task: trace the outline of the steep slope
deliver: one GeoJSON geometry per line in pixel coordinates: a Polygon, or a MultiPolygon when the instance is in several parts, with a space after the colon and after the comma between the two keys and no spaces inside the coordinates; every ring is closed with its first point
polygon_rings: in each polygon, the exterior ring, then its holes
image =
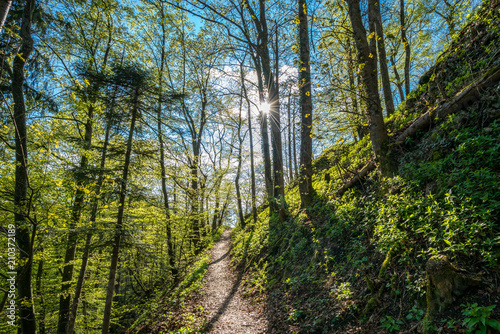
{"type": "Polygon", "coordinates": [[[233,232],[233,260],[247,269],[244,281],[248,294],[258,298],[267,298],[269,311],[269,332],[336,333],[432,332],[438,330],[442,333],[470,332],[484,328],[484,333],[500,330],[500,309],[493,306],[500,302],[499,268],[500,246],[500,86],[496,74],[500,68],[500,0],[486,1],[432,68],[423,76],[405,104],[387,121],[392,137],[392,153],[399,162],[397,178],[381,180],[367,168],[361,178],[357,172],[370,161],[371,151],[367,137],[356,143],[334,145],[315,161],[314,186],[318,194],[315,205],[307,210],[300,210],[297,186],[287,188],[290,218],[282,225],[265,211],[260,214],[258,223],[233,232]],[[408,136],[401,136],[427,112],[430,116],[428,122],[408,136]],[[357,177],[360,182],[354,182],[340,193],[342,186],[357,177]]]}

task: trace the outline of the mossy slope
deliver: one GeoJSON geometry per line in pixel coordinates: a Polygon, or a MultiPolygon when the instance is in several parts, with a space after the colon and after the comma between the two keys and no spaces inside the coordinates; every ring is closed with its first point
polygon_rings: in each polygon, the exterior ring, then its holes
{"type": "MultiPolygon", "coordinates": [[[[315,162],[314,186],[318,194],[315,205],[306,211],[299,209],[298,188],[292,184],[287,191],[290,218],[281,224],[269,216],[267,209],[260,213],[258,223],[233,232],[233,260],[247,270],[246,285],[248,294],[258,298],[267,298],[271,332],[336,333],[418,332],[427,327],[429,331],[440,328],[442,333],[453,333],[474,328],[461,325],[474,304],[488,306],[500,302],[499,270],[500,246],[500,87],[499,83],[479,93],[476,101],[400,145],[393,145],[393,154],[398,162],[398,176],[380,181],[374,173],[341,198],[336,197],[336,190],[369,160],[371,152],[368,137],[358,142],[334,146],[324,152],[315,162]],[[444,255],[464,274],[477,276],[480,282],[478,286],[454,292],[452,304],[437,316],[433,323],[423,324],[426,307],[426,261],[436,254],[444,255]]],[[[420,115],[450,99],[474,81],[500,68],[500,0],[485,1],[482,9],[473,16],[449,48],[439,57],[435,66],[424,75],[408,100],[387,123],[393,138],[420,115]]],[[[491,319],[500,318],[499,310],[495,307],[487,317],[491,319]]]]}

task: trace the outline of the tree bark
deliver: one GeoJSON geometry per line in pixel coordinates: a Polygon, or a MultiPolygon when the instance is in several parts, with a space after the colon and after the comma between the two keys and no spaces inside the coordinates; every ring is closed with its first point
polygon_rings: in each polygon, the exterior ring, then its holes
{"type": "MultiPolygon", "coordinates": [[[[264,163],[264,172],[265,184],[267,196],[267,201],[270,205],[272,204],[273,190],[272,172],[271,163],[269,141],[268,127],[267,114],[260,110],[260,124],[262,140],[262,151],[264,163]]],[[[264,104],[265,100],[264,91],[264,86],[262,78],[262,69],[261,64],[258,57],[255,57],[252,55],[257,74],[259,97],[259,102],[264,104]]]]}
{"type": "Polygon", "coordinates": [[[289,184],[292,182],[293,178],[292,154],[292,147],[291,149],[292,141],[292,129],[291,129],[293,122],[291,118],[292,117],[291,112],[291,87],[290,87],[287,106],[288,133],[288,166],[289,184]]]}
{"type": "Polygon", "coordinates": [[[379,62],[385,103],[387,116],[389,116],[394,113],[395,109],[393,99],[390,82],[385,45],[383,29],[380,6],[380,2],[377,0],[370,0],[374,11],[374,19],[375,23],[377,47],[379,58],[379,62]]]}
{"type": "Polygon", "coordinates": [[[133,137],[139,106],[139,91],[137,87],[134,96],[132,115],[128,138],[122,177],[121,184],[117,221],[115,228],[115,233],[111,257],[111,261],[105,305],[104,312],[102,330],[102,334],[108,334],[109,330],[111,314],[112,302],[115,285],[116,274],[118,263],[123,223],[124,210],[127,191],[127,187],[129,168],[131,157],[133,137]]]}
{"type": "Polygon", "coordinates": [[[296,117],[295,116],[296,112],[296,108],[293,108],[292,117],[292,125],[293,127],[292,132],[292,136],[293,144],[292,142],[293,148],[293,155],[294,169],[295,175],[294,173],[296,180],[299,176],[299,171],[297,162],[296,135],[296,126],[295,121],[296,117]]]}
{"type": "Polygon", "coordinates": [[[404,66],[405,86],[405,96],[407,96],[410,92],[410,46],[406,34],[405,15],[404,4],[404,0],[400,0],[400,18],[401,34],[402,42],[404,46],[405,50],[405,62],[404,66]]]}
{"type": "MultiPolygon", "coordinates": [[[[245,229],[245,221],[243,213],[241,196],[240,187],[239,181],[241,172],[242,160],[243,139],[241,135],[242,119],[242,101],[243,97],[241,93],[240,98],[239,111],[237,127],[238,149],[238,155],[237,157],[238,163],[235,181],[235,184],[237,199],[238,214],[240,222],[241,227],[245,229]]],[[[243,72],[242,65],[240,65],[241,80],[241,84],[244,85],[243,76],[243,72]]]]}
{"type": "MultiPolygon", "coordinates": [[[[83,290],[84,281],[90,255],[91,246],[91,242],[93,234],[92,230],[97,218],[99,199],[104,181],[104,173],[111,128],[111,121],[109,118],[107,121],[104,141],[101,155],[99,175],[97,181],[93,202],[90,215],[89,226],[90,229],[87,233],[82,257],[82,261],[76,286],[75,291],[68,318],[66,329],[66,333],[73,333],[75,323],[81,295],[83,290]]],[[[114,112],[115,101],[117,90],[115,89],[111,102],[111,106],[108,114],[113,114],[114,112]]]]}
{"type": "Polygon", "coordinates": [[[166,220],[167,244],[167,251],[169,259],[170,272],[175,279],[178,273],[175,262],[175,257],[173,248],[172,237],[170,213],[168,194],[166,184],[166,173],[165,162],[164,143],[162,131],[162,120],[163,80],[165,61],[166,34],[165,21],[164,4],[160,2],[160,9],[162,32],[161,58],[160,62],[159,81],[159,87],[157,121],[159,143],[160,145],[160,164],[161,176],[162,190],[166,220]]]}
{"type": "Polygon", "coordinates": [[[243,93],[247,104],[247,115],[249,134],[250,158],[251,185],[251,197],[252,213],[254,224],[257,220],[256,194],[255,170],[254,163],[253,137],[252,123],[251,116],[251,106],[250,102],[244,82],[242,82],[243,93]]]}
{"type": "MultiPolygon", "coordinates": [[[[365,27],[364,28],[359,5],[359,0],[348,0],[349,12],[352,27],[358,54],[364,91],[362,95],[363,101],[365,105],[373,151],[382,176],[392,176],[394,171],[394,165],[389,156],[388,147],[388,137],[386,127],[383,118],[381,105],[378,91],[377,68],[377,60],[375,42],[368,46],[365,27]]],[[[372,29],[371,33],[375,34],[373,23],[369,25],[372,29]]],[[[373,12],[369,10],[369,16],[373,12]]]]}
{"type": "Polygon", "coordinates": [[[307,17],[307,12],[308,8],[305,0],[298,0],[299,37],[299,48],[300,52],[299,71],[299,80],[301,112],[301,134],[299,184],[299,188],[302,208],[306,208],[311,205],[314,195],[314,191],[312,183],[312,104],[312,92],[309,47],[309,41],[307,17]]]}
{"type": "MultiPolygon", "coordinates": [[[[66,333],[70,309],[71,294],[69,290],[71,286],[71,281],[73,277],[74,261],[76,253],[76,249],[78,236],[77,225],[80,220],[82,210],[85,197],[84,187],[86,186],[86,171],[88,163],[87,153],[83,153],[79,168],[76,172],[76,180],[77,178],[76,191],[72,211],[67,241],[62,278],[59,308],[58,326],[57,333],[62,334],[66,333]]],[[[85,150],[90,149],[92,140],[94,108],[92,104],[88,109],[87,120],[85,127],[84,142],[85,140],[85,150]]]]}
{"type": "MultiPolygon", "coordinates": [[[[278,62],[279,58],[278,47],[278,37],[276,32],[275,74],[276,78],[273,83],[272,71],[270,68],[267,76],[265,69],[264,72],[265,78],[269,78],[267,85],[269,93],[269,98],[271,126],[271,138],[273,167],[273,175],[274,187],[273,191],[274,199],[274,210],[279,216],[279,222],[284,221],[286,216],[285,209],[284,183],[283,162],[282,142],[281,133],[280,108],[278,75],[279,67],[278,62]]],[[[265,2],[261,0],[261,4],[265,2]]],[[[261,8],[261,16],[263,11],[261,8]]],[[[267,35],[267,27],[265,30],[267,35]]]]}
{"type": "Polygon", "coordinates": [[[11,7],[13,0],[0,0],[0,34],[2,30],[11,7]]]}
{"type": "Polygon", "coordinates": [[[396,83],[398,90],[401,102],[405,101],[405,97],[402,86],[399,74],[397,69],[396,64],[392,55],[391,55],[390,59],[395,77],[396,79],[396,83]]]}
{"type": "MultiPolygon", "coordinates": [[[[45,301],[42,289],[42,278],[44,270],[44,261],[42,258],[38,263],[38,268],[36,278],[36,287],[37,295],[39,296],[40,300],[40,306],[41,310],[39,314],[39,320],[38,318],[39,328],[39,332],[40,334],[44,334],[46,333],[45,324],[45,318],[46,310],[45,301]]],[[[0,311],[1,313],[1,309],[0,307],[0,311]]]]}
{"type": "Polygon", "coordinates": [[[28,208],[30,204],[27,197],[29,182],[27,165],[28,155],[26,117],[26,108],[23,89],[25,78],[24,69],[26,61],[34,50],[34,44],[31,34],[31,28],[33,12],[35,5],[35,0],[27,0],[24,5],[20,35],[22,40],[20,48],[14,59],[11,88],[14,105],[15,147],[16,159],[14,200],[15,210],[14,219],[16,227],[16,233],[15,237],[19,253],[17,273],[18,305],[22,333],[37,333],[31,278],[33,262],[33,248],[32,241],[36,232],[34,227],[27,219],[28,208]]]}

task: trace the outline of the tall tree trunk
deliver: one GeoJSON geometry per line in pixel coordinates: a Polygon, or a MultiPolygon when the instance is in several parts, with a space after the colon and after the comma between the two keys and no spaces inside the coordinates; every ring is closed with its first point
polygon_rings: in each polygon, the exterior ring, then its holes
{"type": "MultiPolygon", "coordinates": [[[[42,290],[42,280],[44,268],[44,261],[42,258],[38,263],[38,268],[36,278],[36,293],[40,299],[40,310],[38,322],[39,324],[39,333],[41,334],[46,334],[45,321],[46,308],[45,303],[44,294],[42,290]]],[[[0,310],[1,312],[1,307],[0,310]]]]}
{"type": "Polygon", "coordinates": [[[293,108],[292,117],[292,136],[293,144],[292,142],[293,148],[293,157],[294,165],[295,177],[293,178],[297,179],[299,176],[299,171],[297,162],[296,135],[296,126],[295,122],[296,116],[296,108],[293,108]]]}
{"type": "Polygon", "coordinates": [[[376,33],[377,49],[378,49],[379,61],[385,103],[387,116],[389,116],[394,113],[395,108],[394,106],[387,63],[387,60],[382,22],[380,6],[379,0],[369,0],[372,4],[374,12],[374,17],[376,33]]]}
{"type": "Polygon", "coordinates": [[[396,64],[392,55],[391,55],[390,59],[395,77],[398,90],[401,102],[405,101],[405,97],[402,86],[399,74],[397,69],[396,64]]]}
{"type": "Polygon", "coordinates": [[[270,192],[267,193],[270,195],[270,206],[272,211],[279,212],[279,220],[285,219],[285,205],[284,190],[283,167],[279,103],[279,92],[277,83],[273,75],[271,61],[269,53],[269,35],[266,16],[266,0],[259,0],[259,15],[255,13],[250,5],[245,6],[252,18],[258,35],[259,42],[255,47],[256,52],[259,59],[262,71],[261,75],[264,75],[264,84],[268,92],[268,100],[270,107],[271,139],[273,166],[273,171],[274,183],[270,192]]]}
{"type": "Polygon", "coordinates": [[[162,38],[161,59],[159,77],[158,113],[158,120],[157,124],[158,128],[158,135],[160,146],[160,164],[161,174],[162,190],[166,220],[167,244],[167,249],[169,260],[170,271],[173,277],[176,278],[178,273],[175,263],[175,259],[172,240],[172,235],[170,213],[169,202],[166,184],[166,173],[165,162],[164,143],[162,131],[162,122],[163,78],[165,62],[165,54],[166,36],[165,21],[164,4],[160,2],[160,8],[162,32],[162,38]]]}
{"type": "Polygon", "coordinates": [[[301,135],[300,158],[300,167],[299,188],[302,208],[306,208],[310,206],[314,196],[314,191],[312,183],[312,98],[311,71],[310,66],[309,43],[307,16],[307,12],[308,8],[305,0],[298,0],[299,37],[299,51],[300,55],[299,68],[299,78],[301,113],[301,135]]]}
{"type": "Polygon", "coordinates": [[[251,115],[251,106],[250,102],[244,82],[242,82],[243,93],[247,104],[247,115],[249,135],[250,157],[251,186],[251,196],[252,214],[254,223],[256,223],[257,219],[256,194],[256,188],[255,175],[254,160],[253,139],[253,135],[251,115]]]}
{"type": "MultiPolygon", "coordinates": [[[[270,205],[272,205],[273,189],[272,172],[270,155],[269,138],[268,127],[267,114],[260,109],[260,122],[262,141],[262,151],[264,163],[264,172],[265,184],[267,196],[267,200],[270,205]]],[[[261,104],[265,102],[264,84],[262,78],[262,69],[261,64],[259,58],[252,55],[257,74],[259,97],[259,101],[261,104]]]]}
{"type": "MultiPolygon", "coordinates": [[[[367,41],[366,31],[363,25],[359,4],[359,0],[348,0],[349,14],[356,46],[358,51],[359,63],[364,65],[361,70],[361,77],[364,88],[363,101],[365,105],[373,151],[381,172],[383,176],[390,176],[393,174],[394,166],[388,153],[388,137],[386,127],[383,118],[381,105],[378,90],[376,49],[374,48],[375,44],[369,45],[367,41]]],[[[372,20],[371,15],[372,11],[369,10],[370,21],[372,20]]],[[[370,25],[373,30],[373,23],[370,25]]]]}
{"type": "Polygon", "coordinates": [[[293,179],[293,175],[292,156],[292,147],[291,149],[292,141],[292,129],[291,129],[293,122],[291,118],[291,87],[290,87],[287,106],[288,126],[288,167],[289,183],[291,183],[293,179]]]}
{"type": "Polygon", "coordinates": [[[353,137],[356,137],[360,140],[362,139],[359,130],[363,127],[363,123],[359,116],[358,97],[358,89],[359,85],[356,85],[355,69],[360,65],[354,60],[352,46],[352,41],[349,36],[347,41],[348,47],[348,66],[349,88],[349,93],[351,101],[352,111],[355,116],[355,122],[356,130],[353,137]]]}
{"type": "MultiPolygon", "coordinates": [[[[77,226],[80,219],[85,197],[86,175],[85,176],[88,163],[88,159],[85,151],[81,158],[79,169],[76,173],[77,184],[76,185],[76,191],[72,209],[71,220],[67,240],[63,271],[62,275],[61,292],[59,306],[59,313],[57,333],[62,334],[66,333],[67,326],[70,309],[71,294],[69,290],[71,286],[71,281],[73,277],[74,261],[76,253],[76,249],[78,236],[77,226]]],[[[94,108],[92,104],[88,109],[87,120],[85,127],[84,142],[85,140],[85,150],[91,149],[93,122],[94,108]]]]}
{"type": "Polygon", "coordinates": [[[239,110],[237,127],[238,149],[238,155],[237,157],[238,163],[235,181],[235,185],[237,198],[238,214],[240,222],[241,227],[244,228],[245,226],[245,221],[243,212],[241,196],[240,187],[239,181],[241,173],[242,159],[243,139],[241,135],[242,119],[243,92],[244,81],[243,64],[242,62],[240,65],[240,76],[242,89],[240,96],[239,110]]]}
{"type": "Polygon", "coordinates": [[[242,157],[242,148],[243,140],[241,136],[241,126],[242,122],[241,117],[241,110],[242,108],[240,103],[239,114],[239,118],[237,131],[238,143],[238,155],[237,157],[238,163],[235,181],[235,184],[237,199],[238,215],[240,222],[241,227],[244,228],[245,226],[245,222],[243,213],[241,196],[240,187],[239,181],[241,173],[242,157]]]}
{"type": "Polygon", "coordinates": [[[19,313],[22,333],[37,333],[31,280],[33,261],[33,242],[36,231],[27,218],[27,214],[29,203],[27,196],[29,183],[27,165],[28,154],[26,118],[26,108],[23,89],[25,80],[24,67],[34,48],[34,44],[31,34],[31,28],[33,12],[35,5],[35,0],[27,0],[24,5],[20,35],[22,40],[20,49],[14,58],[11,89],[14,103],[15,149],[16,156],[14,202],[15,208],[14,220],[16,227],[15,237],[19,253],[17,273],[17,282],[19,313]]]}
{"type": "Polygon", "coordinates": [[[116,274],[117,269],[123,224],[124,209],[127,191],[127,186],[130,162],[132,149],[133,137],[139,106],[139,92],[137,88],[134,94],[133,109],[126,151],[120,190],[118,213],[112,252],[111,257],[111,261],[106,298],[104,312],[102,330],[102,334],[108,334],[109,330],[113,297],[115,284],[116,274]]]}
{"type": "Polygon", "coordinates": [[[404,4],[404,0],[400,0],[400,20],[401,34],[402,42],[404,46],[405,50],[405,62],[404,66],[405,86],[405,97],[410,93],[410,46],[406,34],[405,15],[404,4]]]}
{"type": "MultiPolygon", "coordinates": [[[[278,37],[276,30],[276,42],[275,65],[275,70],[276,78],[273,83],[273,74],[271,69],[269,67],[268,74],[264,69],[264,74],[268,81],[266,85],[269,91],[269,97],[271,128],[271,140],[273,167],[273,184],[274,208],[275,212],[279,214],[279,220],[284,221],[286,216],[285,209],[284,182],[283,163],[282,141],[281,134],[279,87],[278,77],[279,67],[278,37]]],[[[267,35],[267,27],[266,29],[266,37],[267,35]]],[[[266,57],[269,57],[268,52],[266,57]]],[[[267,36],[266,38],[266,45],[267,43],[267,36]]]]}
{"type": "MultiPolygon", "coordinates": [[[[94,197],[91,211],[89,228],[91,229],[87,233],[82,257],[82,261],[77,282],[73,299],[71,306],[66,329],[66,333],[73,333],[75,323],[81,295],[83,288],[90,255],[92,237],[93,235],[92,229],[95,224],[98,211],[99,199],[104,179],[104,171],[106,160],[111,127],[111,120],[108,119],[105,133],[105,137],[101,155],[100,168],[94,197]]],[[[114,96],[112,105],[114,105],[114,96]]]]}
{"type": "Polygon", "coordinates": [[[0,34],[2,30],[11,7],[13,0],[0,0],[0,34]]]}
{"type": "Polygon", "coordinates": [[[215,193],[215,204],[214,213],[212,219],[212,225],[211,229],[213,233],[214,232],[217,230],[217,222],[219,214],[220,198],[220,181],[219,183],[217,179],[215,186],[214,185],[215,193]]]}

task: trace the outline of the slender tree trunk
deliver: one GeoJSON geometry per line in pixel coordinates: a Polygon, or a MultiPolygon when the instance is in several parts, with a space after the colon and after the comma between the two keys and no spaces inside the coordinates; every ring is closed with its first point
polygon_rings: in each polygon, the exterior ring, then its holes
{"type": "MultiPolygon", "coordinates": [[[[71,281],[73,277],[74,261],[76,253],[76,249],[78,236],[77,225],[80,220],[82,210],[85,197],[86,176],[85,173],[88,163],[86,152],[82,155],[79,169],[76,173],[77,184],[76,185],[76,192],[72,209],[71,220],[68,234],[67,241],[62,279],[59,309],[58,327],[57,332],[60,334],[66,333],[67,326],[70,309],[71,294],[69,290],[71,286],[71,281]]],[[[92,105],[88,108],[87,121],[85,127],[85,133],[84,138],[86,151],[91,147],[92,137],[94,108],[92,105]]]]}
{"type": "MultiPolygon", "coordinates": [[[[272,205],[273,189],[272,172],[270,154],[269,140],[268,127],[267,114],[261,111],[260,112],[260,123],[262,139],[262,148],[264,164],[264,172],[265,184],[267,196],[267,200],[270,205],[272,205]]],[[[264,89],[264,85],[262,79],[262,68],[260,63],[259,58],[252,56],[253,58],[257,74],[259,97],[259,103],[265,103],[264,89]]]]}
{"type": "Polygon", "coordinates": [[[112,303],[117,269],[123,224],[124,209],[127,191],[127,186],[130,162],[132,149],[133,137],[139,106],[139,93],[137,88],[134,95],[132,115],[125,157],[125,161],[124,165],[119,198],[119,203],[116,227],[115,228],[115,235],[113,245],[107,291],[104,312],[102,329],[102,333],[105,334],[109,333],[112,303]]]}
{"type": "Polygon", "coordinates": [[[359,129],[361,129],[363,125],[362,119],[358,116],[359,112],[358,101],[358,85],[356,85],[356,79],[354,69],[358,68],[358,64],[354,60],[352,49],[352,42],[350,36],[347,41],[348,45],[348,66],[349,88],[349,92],[351,101],[352,111],[355,116],[355,121],[356,131],[354,136],[361,140],[361,135],[360,137],[359,129]]]}
{"type": "Polygon", "coordinates": [[[247,103],[247,116],[249,132],[250,159],[251,184],[251,197],[252,213],[254,224],[257,220],[256,194],[255,170],[254,165],[253,135],[251,115],[251,106],[250,102],[244,82],[242,82],[243,93],[247,103]]]}
{"type": "Polygon", "coordinates": [[[404,0],[400,0],[400,20],[401,34],[402,42],[404,46],[405,50],[405,62],[404,66],[405,86],[405,97],[410,93],[410,46],[406,35],[405,14],[404,4],[404,0]]]}
{"type": "Polygon", "coordinates": [[[293,175],[292,156],[292,147],[291,149],[292,141],[292,129],[291,129],[293,122],[291,118],[291,87],[290,87],[288,99],[288,103],[287,107],[288,115],[287,113],[288,119],[288,167],[289,183],[291,183],[293,179],[293,175]]]}
{"type": "Polygon", "coordinates": [[[191,167],[191,211],[193,216],[192,229],[192,239],[196,255],[199,251],[199,249],[201,238],[200,232],[199,205],[199,192],[198,167],[199,163],[200,147],[196,137],[192,139],[193,157],[191,167]]]}
{"type": "Polygon", "coordinates": [[[29,183],[27,165],[28,154],[27,141],[26,108],[23,89],[25,80],[24,67],[34,48],[34,44],[31,34],[31,28],[33,12],[35,5],[35,0],[27,0],[24,5],[20,35],[22,40],[20,49],[14,58],[11,89],[14,102],[15,150],[16,159],[14,200],[15,210],[14,219],[16,227],[15,237],[19,253],[17,275],[18,303],[21,328],[22,333],[37,333],[31,280],[33,261],[33,242],[36,231],[27,218],[29,202],[27,195],[29,183]]]}
{"type": "Polygon", "coordinates": [[[374,11],[374,17],[376,33],[377,46],[379,58],[379,62],[385,103],[387,116],[389,116],[394,113],[395,108],[394,106],[393,99],[390,82],[388,66],[387,65],[387,60],[382,22],[380,6],[379,0],[370,0],[374,11]]]}
{"type": "Polygon", "coordinates": [[[238,164],[235,181],[235,185],[237,197],[238,214],[240,222],[241,227],[245,229],[245,221],[243,212],[241,196],[240,187],[239,181],[241,173],[242,158],[243,140],[242,135],[241,137],[242,117],[243,91],[244,81],[243,65],[241,62],[240,67],[240,76],[242,89],[240,96],[239,111],[237,127],[238,149],[238,157],[237,155],[238,164]]]}
{"type": "Polygon", "coordinates": [[[309,41],[307,17],[307,12],[308,8],[305,0],[298,0],[299,36],[299,50],[300,55],[299,70],[299,78],[301,113],[301,135],[300,158],[300,167],[299,188],[302,208],[306,208],[310,206],[314,196],[314,191],[312,183],[312,95],[311,75],[309,49],[309,41]]]}
{"type": "MultiPolygon", "coordinates": [[[[111,120],[108,120],[105,133],[105,137],[101,156],[99,176],[98,178],[92,207],[89,227],[91,230],[87,232],[79,275],[75,289],[74,297],[71,306],[66,329],[66,333],[73,333],[78,307],[84,284],[86,271],[87,270],[91,247],[91,242],[93,234],[92,229],[95,224],[98,212],[99,198],[104,180],[104,172],[111,127],[111,120]]],[[[113,106],[114,104],[114,96],[113,98],[113,106]]]]}
{"type": "MultiPolygon", "coordinates": [[[[369,45],[367,42],[367,38],[361,15],[359,4],[359,0],[348,0],[349,14],[359,58],[359,63],[364,65],[360,71],[364,88],[363,98],[365,105],[373,151],[381,172],[384,177],[393,175],[394,165],[389,156],[388,151],[388,137],[386,127],[383,118],[381,105],[378,90],[376,49],[374,48],[375,44],[369,45]]],[[[369,16],[371,16],[372,11],[369,10],[369,16]]],[[[370,25],[373,30],[373,23],[370,25]]]]}
{"type": "MultiPolygon", "coordinates": [[[[279,215],[279,220],[284,221],[286,216],[285,209],[284,182],[283,163],[282,141],[281,134],[280,109],[278,74],[279,67],[278,63],[279,57],[277,35],[276,38],[276,43],[275,66],[276,80],[273,80],[273,76],[271,68],[263,65],[265,78],[268,81],[266,85],[269,91],[270,118],[271,122],[271,142],[272,150],[273,170],[274,190],[273,188],[274,204],[274,209],[279,215]]],[[[266,46],[267,44],[267,27],[266,29],[266,46]]],[[[267,52],[267,62],[269,62],[269,55],[267,52]]]]}
{"type": "Polygon", "coordinates": [[[295,121],[296,117],[296,110],[297,109],[293,108],[292,117],[292,136],[293,144],[292,142],[293,148],[293,158],[294,164],[295,178],[296,180],[299,176],[299,171],[297,162],[296,137],[296,126],[295,121]]]}
{"type": "Polygon", "coordinates": [[[169,202],[166,184],[166,173],[165,162],[164,143],[162,131],[162,111],[163,75],[165,63],[165,54],[166,36],[164,7],[163,3],[160,3],[160,12],[162,20],[162,39],[161,60],[159,76],[158,116],[158,135],[160,146],[160,165],[161,173],[162,191],[164,202],[164,206],[166,218],[167,245],[167,249],[169,260],[170,271],[173,277],[176,278],[178,273],[175,263],[175,258],[173,249],[171,225],[169,202]]]}
{"type": "Polygon", "coordinates": [[[39,332],[40,334],[44,334],[46,333],[45,326],[45,318],[46,308],[45,303],[44,294],[42,290],[42,279],[44,268],[44,261],[43,259],[38,261],[38,268],[36,278],[36,292],[38,296],[40,299],[40,310],[38,322],[39,324],[39,332]]]}
{"type": "Polygon", "coordinates": [[[212,232],[215,232],[217,229],[217,222],[219,214],[220,198],[220,182],[217,181],[215,187],[215,205],[214,214],[212,220],[212,232]]]}
{"type": "Polygon", "coordinates": [[[11,7],[13,0],[0,0],[0,34],[2,30],[11,7]]]}
{"type": "Polygon", "coordinates": [[[396,79],[396,83],[398,90],[401,102],[405,101],[405,96],[403,90],[402,85],[399,74],[397,69],[396,64],[392,55],[391,55],[390,59],[395,77],[396,79]]]}

